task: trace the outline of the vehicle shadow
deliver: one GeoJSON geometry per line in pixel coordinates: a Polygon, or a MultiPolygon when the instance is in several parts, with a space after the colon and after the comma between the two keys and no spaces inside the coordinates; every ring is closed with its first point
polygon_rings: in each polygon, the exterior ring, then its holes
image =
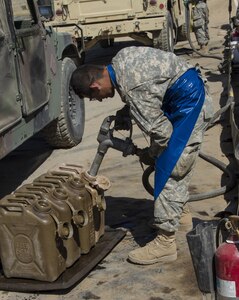
{"type": "Polygon", "coordinates": [[[143,44],[131,39],[129,40],[115,41],[114,46],[110,46],[106,48],[102,48],[98,42],[94,47],[93,47],[87,50],[85,54],[85,59],[84,63],[87,64],[96,64],[105,65],[111,63],[112,58],[122,49],[127,47],[136,46],[143,46],[143,44]]]}
{"type": "MultiPolygon", "coordinates": [[[[97,44],[93,47],[90,49],[86,51],[85,59],[84,63],[87,64],[103,64],[103,65],[111,63],[112,58],[122,49],[127,47],[136,46],[145,46],[145,45],[141,43],[134,40],[121,40],[123,41],[119,41],[115,42],[113,47],[102,48],[99,44],[97,44]]],[[[189,47],[190,48],[183,46],[182,47],[176,46],[178,47],[174,52],[177,56],[186,55],[192,55],[194,51],[189,47]]]]}
{"type": "Polygon", "coordinates": [[[0,198],[1,198],[11,193],[39,167],[51,154],[53,150],[45,141],[40,135],[36,135],[25,142],[15,150],[2,159],[0,161],[0,167],[1,171],[0,176],[1,187],[0,192],[0,198]]]}

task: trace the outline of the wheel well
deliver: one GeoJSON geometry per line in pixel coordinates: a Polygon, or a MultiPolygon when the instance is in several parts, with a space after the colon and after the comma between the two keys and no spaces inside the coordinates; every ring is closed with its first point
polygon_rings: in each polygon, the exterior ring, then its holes
{"type": "Polygon", "coordinates": [[[64,50],[62,54],[62,60],[66,57],[68,57],[73,60],[77,67],[78,66],[81,64],[81,56],[80,58],[79,53],[77,49],[74,45],[68,45],[64,50]]]}

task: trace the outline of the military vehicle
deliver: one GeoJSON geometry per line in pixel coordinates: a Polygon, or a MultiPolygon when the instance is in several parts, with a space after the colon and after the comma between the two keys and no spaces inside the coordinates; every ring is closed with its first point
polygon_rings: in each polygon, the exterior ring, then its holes
{"type": "Polygon", "coordinates": [[[84,129],[84,103],[75,95],[70,86],[70,80],[72,72],[81,61],[76,42],[69,33],[56,32],[51,26],[45,26],[45,21],[53,17],[52,5],[41,5],[41,1],[19,0],[0,0],[0,62],[1,66],[0,83],[1,90],[0,99],[0,159],[6,155],[36,133],[42,130],[49,143],[56,147],[72,147],[81,141],[84,129]]]}
{"type": "Polygon", "coordinates": [[[183,0],[123,0],[119,2],[114,0],[97,1],[93,0],[10,0],[0,0],[0,58],[2,69],[0,77],[1,95],[1,107],[0,136],[1,140],[0,153],[0,159],[6,155],[36,133],[42,131],[48,142],[55,147],[71,147],[76,145],[81,141],[84,129],[84,104],[70,87],[71,74],[77,66],[83,62],[85,50],[99,42],[104,47],[112,45],[115,38],[128,36],[147,45],[157,47],[167,51],[173,51],[175,42],[186,38],[186,30],[183,0]]]}
{"type": "Polygon", "coordinates": [[[68,31],[75,37],[78,43],[78,47],[81,52],[99,42],[102,47],[112,46],[115,38],[122,37],[130,37],[146,45],[155,47],[167,51],[173,51],[174,45],[178,40],[187,40],[187,34],[185,20],[185,7],[182,0],[123,0],[119,1],[113,0],[53,0],[55,14],[54,19],[50,20],[52,25],[60,31],[68,31]]]}

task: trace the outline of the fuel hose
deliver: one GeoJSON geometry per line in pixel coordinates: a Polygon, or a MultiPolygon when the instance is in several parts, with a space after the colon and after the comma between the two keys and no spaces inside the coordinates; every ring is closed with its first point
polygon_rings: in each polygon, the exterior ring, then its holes
{"type": "Polygon", "coordinates": [[[236,184],[236,177],[234,173],[226,167],[228,166],[224,164],[224,163],[217,159],[202,152],[199,152],[199,157],[212,164],[222,171],[227,175],[229,179],[227,183],[227,184],[222,187],[208,192],[197,194],[191,194],[189,197],[189,202],[202,200],[219,196],[228,192],[234,188],[236,184]]]}
{"type": "MultiPolygon", "coordinates": [[[[228,177],[229,178],[227,184],[220,188],[212,190],[211,191],[197,194],[191,194],[190,193],[188,202],[198,201],[211,198],[216,197],[223,194],[228,192],[234,188],[236,184],[236,177],[234,173],[230,170],[229,170],[225,164],[217,159],[202,152],[199,152],[199,157],[212,164],[225,173],[228,177]]],[[[154,166],[148,166],[143,173],[142,178],[142,182],[144,187],[149,194],[153,196],[154,194],[154,190],[152,186],[149,181],[150,174],[151,175],[154,171],[154,166]]]]}

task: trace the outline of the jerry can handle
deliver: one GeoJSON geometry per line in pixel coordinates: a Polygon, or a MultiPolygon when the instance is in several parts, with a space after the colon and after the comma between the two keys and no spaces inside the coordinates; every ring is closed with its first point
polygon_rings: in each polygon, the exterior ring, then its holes
{"type": "Polygon", "coordinates": [[[21,212],[21,214],[24,210],[23,207],[24,209],[24,205],[23,204],[19,204],[13,203],[15,204],[0,204],[0,208],[2,208],[8,211],[15,212],[21,212]]]}

